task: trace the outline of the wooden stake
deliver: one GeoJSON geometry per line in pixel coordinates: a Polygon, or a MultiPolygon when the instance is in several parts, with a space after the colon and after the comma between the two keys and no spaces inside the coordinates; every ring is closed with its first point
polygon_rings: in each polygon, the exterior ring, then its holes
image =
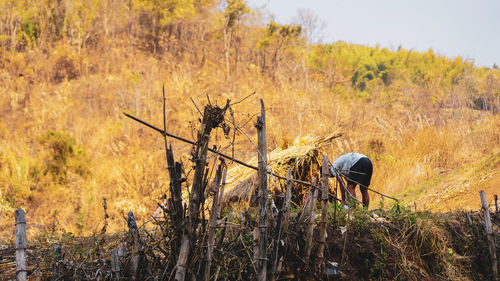
{"type": "Polygon", "coordinates": [[[16,249],[16,280],[21,281],[26,281],[27,276],[26,257],[26,222],[25,213],[23,209],[20,208],[15,211],[16,240],[16,245],[15,243],[16,249]]]}
{"type": "Polygon", "coordinates": [[[215,241],[215,232],[218,215],[218,211],[219,201],[222,198],[219,198],[219,187],[221,183],[222,170],[226,171],[225,167],[220,164],[216,172],[215,178],[214,193],[210,218],[209,227],[209,232],[207,244],[207,260],[205,268],[205,281],[210,281],[210,269],[211,265],[212,257],[215,241]]]}
{"type": "Polygon", "coordinates": [[[498,197],[495,193],[494,197],[495,203],[495,214],[498,215],[498,197]]]}
{"type": "Polygon", "coordinates": [[[268,205],[267,207],[268,200],[267,177],[267,156],[266,131],[265,110],[263,101],[260,99],[261,107],[261,116],[257,117],[256,125],[258,133],[258,174],[260,183],[259,196],[260,201],[259,208],[259,238],[258,242],[259,254],[257,262],[258,276],[258,281],[265,281],[267,272],[267,238],[268,216],[268,205]]]}
{"type": "Polygon", "coordinates": [[[320,259],[321,267],[325,266],[324,265],[324,251],[327,233],[326,231],[327,211],[328,206],[329,178],[329,174],[328,167],[329,161],[327,156],[325,155],[323,159],[322,166],[322,204],[320,229],[319,246],[317,257],[320,259]]]}
{"type": "Polygon", "coordinates": [[[62,259],[62,249],[60,244],[56,243],[54,245],[54,257],[53,272],[53,276],[54,280],[58,280],[60,278],[59,274],[60,272],[59,267],[60,269],[60,265],[59,263],[62,259]]]}
{"type": "Polygon", "coordinates": [[[120,273],[119,258],[118,249],[114,249],[111,254],[111,262],[112,272],[114,276],[114,280],[119,281],[120,279],[120,273]]]}
{"type": "Polygon", "coordinates": [[[132,237],[131,248],[132,254],[131,261],[131,265],[130,269],[131,273],[131,280],[136,280],[137,275],[138,275],[140,263],[140,257],[139,250],[141,247],[141,242],[137,225],[132,211],[129,211],[128,214],[127,220],[127,224],[129,229],[129,233],[130,233],[132,237]]]}
{"type": "Polygon", "coordinates": [[[279,274],[278,265],[280,244],[282,230],[283,220],[284,215],[285,211],[284,208],[285,204],[284,200],[285,198],[281,199],[283,200],[277,200],[279,209],[277,217],[277,224],[276,226],[273,247],[273,251],[271,256],[272,268],[271,273],[272,271],[271,280],[275,281],[279,274]]]}
{"type": "MultiPolygon", "coordinates": [[[[169,210],[172,221],[172,225],[174,228],[179,228],[182,224],[184,213],[182,202],[181,180],[182,168],[180,163],[174,161],[173,151],[171,145],[167,147],[166,137],[165,136],[166,156],[167,160],[170,183],[169,185],[171,198],[171,206],[169,206],[169,210]]],[[[178,257],[178,252],[180,248],[182,231],[178,229],[173,234],[171,247],[172,251],[174,257],[178,257]]]]}
{"type": "Polygon", "coordinates": [[[291,199],[291,190],[293,185],[293,181],[291,180],[291,176],[292,168],[290,167],[288,171],[287,180],[286,185],[287,183],[285,200],[284,207],[284,219],[285,217],[283,230],[285,234],[286,233],[288,232],[289,216],[290,203],[291,199]]]}
{"type": "Polygon", "coordinates": [[[222,198],[223,198],[226,181],[227,173],[227,168],[226,164],[224,164],[225,168],[223,171],[222,183],[221,186],[218,198],[219,200],[217,207],[217,218],[220,215],[222,207],[222,198]]]}
{"type": "Polygon", "coordinates": [[[310,190],[310,199],[308,207],[307,205],[308,211],[307,216],[308,223],[307,225],[305,255],[305,261],[308,265],[312,246],[314,223],[315,211],[316,201],[318,194],[318,190],[314,187],[316,182],[316,180],[313,176],[312,184],[310,190]]]}
{"type": "Polygon", "coordinates": [[[229,106],[229,100],[227,100],[226,106],[222,109],[218,107],[209,105],[205,107],[202,122],[197,136],[197,140],[194,153],[195,168],[189,201],[189,208],[188,206],[189,215],[188,220],[182,235],[180,251],[176,266],[175,281],[185,281],[186,268],[191,246],[190,247],[191,241],[196,241],[196,230],[198,227],[199,221],[200,207],[203,199],[205,185],[204,184],[204,179],[206,167],[208,147],[211,131],[218,126],[224,119],[224,114],[229,106]]]}
{"type": "Polygon", "coordinates": [[[492,264],[493,280],[499,280],[498,277],[497,260],[496,256],[496,252],[495,241],[492,229],[490,214],[486,197],[485,193],[482,189],[480,192],[480,196],[482,205],[482,208],[484,215],[486,232],[487,236],[488,243],[490,255],[491,256],[492,264]]]}
{"type": "Polygon", "coordinates": [[[175,280],[177,281],[181,281],[185,279],[186,271],[186,266],[190,248],[189,245],[189,239],[187,235],[183,235],[182,237],[181,246],[177,263],[177,267],[175,276],[175,280]]]}

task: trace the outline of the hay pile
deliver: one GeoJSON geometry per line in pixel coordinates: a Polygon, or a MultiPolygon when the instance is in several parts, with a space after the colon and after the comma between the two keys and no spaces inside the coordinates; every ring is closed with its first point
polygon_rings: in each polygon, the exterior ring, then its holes
{"type": "MultiPolygon", "coordinates": [[[[268,154],[268,164],[269,168],[272,172],[286,178],[289,168],[292,168],[292,178],[310,182],[313,176],[317,176],[321,165],[323,155],[325,154],[324,147],[335,139],[342,135],[338,133],[335,133],[325,138],[320,138],[309,136],[297,138],[290,146],[283,148],[277,148],[268,154]]],[[[226,189],[223,199],[223,203],[236,202],[246,203],[253,205],[257,190],[258,182],[258,174],[256,170],[237,165],[228,170],[226,184],[226,189]]],[[[286,188],[286,182],[275,177],[270,176],[268,182],[268,188],[271,193],[277,193],[284,192],[286,188]]],[[[301,185],[294,185],[292,192],[292,200],[300,200],[306,188],[301,185]]],[[[248,161],[250,165],[257,166],[257,156],[248,161]]]]}

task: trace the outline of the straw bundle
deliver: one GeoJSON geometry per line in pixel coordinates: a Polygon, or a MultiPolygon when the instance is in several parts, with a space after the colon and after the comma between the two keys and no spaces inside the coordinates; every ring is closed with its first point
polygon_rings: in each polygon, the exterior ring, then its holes
{"type": "MultiPolygon", "coordinates": [[[[296,139],[291,145],[284,149],[278,148],[269,153],[268,158],[268,168],[274,173],[286,177],[289,168],[292,168],[292,178],[310,182],[313,175],[317,174],[321,165],[322,156],[325,153],[323,147],[341,134],[336,133],[324,138],[317,138],[310,136],[301,137],[296,139]]],[[[251,206],[256,198],[258,182],[257,171],[238,165],[228,170],[228,177],[226,185],[226,191],[223,199],[223,203],[233,202],[237,201],[244,202],[248,202],[251,206]]],[[[285,182],[271,176],[269,176],[268,187],[271,193],[283,192],[285,182]]],[[[293,190],[292,200],[296,201],[300,200],[306,188],[300,185],[295,185],[293,190]]],[[[257,157],[253,157],[248,163],[255,166],[257,163],[257,157]]]]}

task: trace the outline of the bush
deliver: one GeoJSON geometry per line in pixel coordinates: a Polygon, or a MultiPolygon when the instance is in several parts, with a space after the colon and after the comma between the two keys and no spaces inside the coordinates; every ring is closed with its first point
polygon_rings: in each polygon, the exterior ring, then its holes
{"type": "Polygon", "coordinates": [[[78,146],[73,138],[64,133],[51,131],[49,130],[45,135],[41,136],[39,140],[41,144],[45,146],[49,151],[45,158],[44,174],[48,174],[52,176],[57,183],[66,183],[68,171],[83,176],[87,176],[90,172],[87,162],[87,156],[82,147],[78,146]]]}

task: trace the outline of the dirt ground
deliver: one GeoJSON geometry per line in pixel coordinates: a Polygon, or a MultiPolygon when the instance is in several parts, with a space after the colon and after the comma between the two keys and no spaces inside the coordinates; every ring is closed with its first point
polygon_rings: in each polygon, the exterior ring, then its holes
{"type": "MultiPolygon", "coordinates": [[[[490,207],[490,210],[495,211],[495,206],[494,195],[500,196],[500,168],[494,171],[489,175],[479,179],[478,181],[474,182],[467,187],[460,190],[458,194],[451,196],[442,200],[444,206],[453,210],[479,210],[481,207],[481,202],[479,194],[480,190],[484,190],[490,207]]],[[[500,202],[497,203],[500,205],[500,202]]]]}

